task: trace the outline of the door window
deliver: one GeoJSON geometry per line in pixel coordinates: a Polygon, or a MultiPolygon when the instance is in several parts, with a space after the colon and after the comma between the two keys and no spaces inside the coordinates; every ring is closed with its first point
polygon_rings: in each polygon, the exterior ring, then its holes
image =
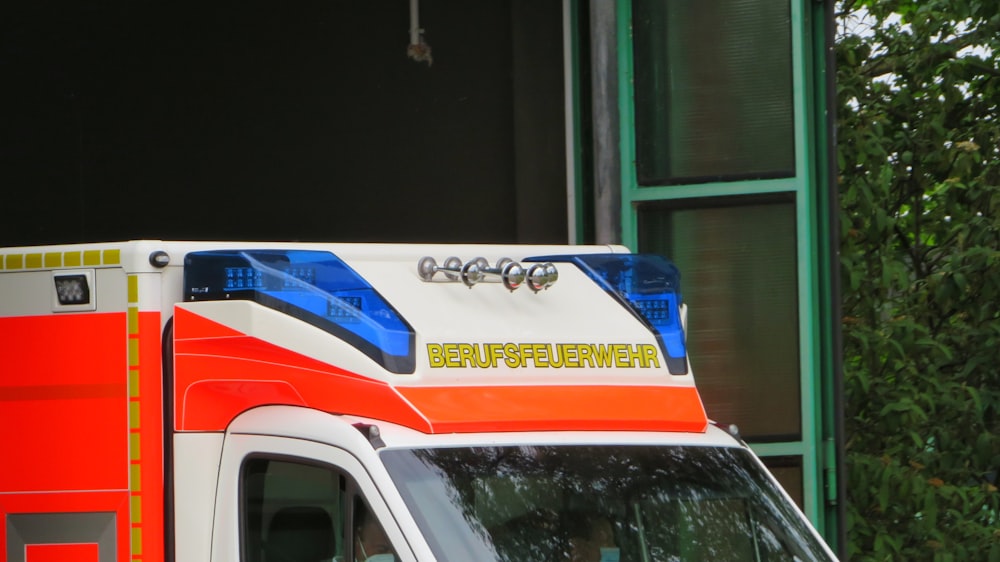
{"type": "Polygon", "coordinates": [[[242,560],[246,562],[263,562],[388,561],[395,560],[395,552],[383,528],[350,479],[332,467],[287,459],[251,457],[243,465],[241,485],[241,510],[242,560]]]}

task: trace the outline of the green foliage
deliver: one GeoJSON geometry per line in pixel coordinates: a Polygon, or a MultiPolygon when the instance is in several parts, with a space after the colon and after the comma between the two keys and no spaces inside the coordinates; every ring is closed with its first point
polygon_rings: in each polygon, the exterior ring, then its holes
{"type": "Polygon", "coordinates": [[[1000,4],[994,0],[873,0],[843,3],[837,44],[839,185],[841,201],[841,243],[847,434],[849,555],[855,560],[1000,560],[1000,338],[1000,4]]]}

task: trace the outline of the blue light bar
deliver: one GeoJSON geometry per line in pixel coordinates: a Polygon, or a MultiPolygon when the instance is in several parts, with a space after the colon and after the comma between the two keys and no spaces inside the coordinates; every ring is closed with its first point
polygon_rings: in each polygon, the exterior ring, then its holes
{"type": "Polygon", "coordinates": [[[666,358],[667,368],[671,374],[682,375],[688,372],[685,338],[681,321],[680,306],[682,302],[680,290],[680,274],[675,265],[662,256],[651,254],[577,254],[571,255],[543,256],[527,258],[522,262],[564,262],[572,263],[625,306],[653,332],[666,358]]]}
{"type": "Polygon", "coordinates": [[[358,349],[392,373],[411,374],[415,368],[414,333],[411,327],[388,302],[358,274],[332,253],[324,251],[302,250],[220,250],[189,253],[186,257],[184,273],[185,301],[233,300],[250,300],[299,319],[328,332],[358,349]]]}

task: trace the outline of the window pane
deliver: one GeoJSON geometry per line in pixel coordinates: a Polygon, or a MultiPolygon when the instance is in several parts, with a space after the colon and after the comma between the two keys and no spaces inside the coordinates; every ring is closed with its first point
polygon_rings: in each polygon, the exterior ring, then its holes
{"type": "Polygon", "coordinates": [[[639,251],[660,253],[673,260],[680,270],[682,296],[688,307],[688,349],[694,373],[709,416],[723,423],[737,423],[744,437],[757,441],[794,441],[800,439],[800,394],[795,213],[793,201],[761,202],[761,198],[743,197],[721,201],[704,199],[643,205],[638,211],[639,251]]]}
{"type": "Polygon", "coordinates": [[[794,143],[792,90],[790,2],[786,0],[633,0],[635,115],[638,182],[643,186],[725,180],[784,177],[794,176],[794,143]]]}
{"type": "Polygon", "coordinates": [[[723,447],[625,445],[528,445],[499,447],[445,447],[425,449],[387,449],[379,455],[438,561],[468,561],[519,562],[529,560],[603,560],[602,555],[627,561],[826,560],[802,520],[789,507],[747,449],[723,447]]]}
{"type": "Polygon", "coordinates": [[[369,507],[360,496],[356,496],[354,501],[353,530],[353,554],[355,559],[364,561],[385,558],[392,560],[398,560],[396,553],[383,527],[369,507]]]}
{"type": "Polygon", "coordinates": [[[343,554],[343,528],[344,520],[342,504],[345,484],[345,478],[326,467],[254,457],[246,462],[243,469],[242,494],[243,541],[242,560],[249,562],[270,562],[274,560],[324,560],[343,554]]]}
{"type": "Polygon", "coordinates": [[[766,457],[762,458],[763,462],[801,510],[803,507],[803,499],[804,495],[803,480],[802,457],[798,456],[782,456],[780,457],[766,457]]]}

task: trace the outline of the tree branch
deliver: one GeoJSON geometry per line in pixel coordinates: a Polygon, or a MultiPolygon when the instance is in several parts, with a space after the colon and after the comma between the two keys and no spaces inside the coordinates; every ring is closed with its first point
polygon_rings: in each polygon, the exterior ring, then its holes
{"type": "MultiPolygon", "coordinates": [[[[860,69],[859,74],[871,78],[891,73],[895,73],[902,68],[911,64],[910,58],[915,55],[923,53],[923,57],[918,57],[917,63],[922,66],[936,66],[946,61],[955,59],[958,52],[965,48],[983,43],[984,34],[988,38],[992,32],[984,33],[981,29],[977,30],[937,44],[948,48],[929,49],[926,45],[915,48],[907,52],[891,54],[871,58],[860,69]]],[[[1000,75],[1000,70],[982,65],[976,66],[993,75],[1000,75]]]]}

